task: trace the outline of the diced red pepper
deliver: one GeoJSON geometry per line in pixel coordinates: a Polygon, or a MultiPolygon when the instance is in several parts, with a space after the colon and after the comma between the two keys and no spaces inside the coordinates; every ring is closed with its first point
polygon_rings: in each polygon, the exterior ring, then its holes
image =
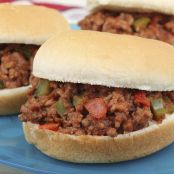
{"type": "Polygon", "coordinates": [[[59,125],[56,123],[46,123],[48,124],[39,125],[39,128],[42,129],[46,129],[54,131],[58,131],[59,125]]]}
{"type": "Polygon", "coordinates": [[[85,107],[91,116],[95,119],[102,119],[106,117],[107,110],[107,106],[105,102],[102,98],[97,98],[93,99],[88,102],[87,103],[85,106],[85,107]]]}
{"type": "Polygon", "coordinates": [[[135,103],[138,103],[144,105],[142,106],[150,107],[150,101],[146,96],[144,92],[137,92],[134,96],[135,103]]]}

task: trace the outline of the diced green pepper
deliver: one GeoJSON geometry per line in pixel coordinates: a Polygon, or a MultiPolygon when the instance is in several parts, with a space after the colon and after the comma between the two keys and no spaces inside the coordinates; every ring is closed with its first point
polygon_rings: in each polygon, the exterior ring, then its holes
{"type": "Polygon", "coordinates": [[[140,17],[142,18],[138,18],[138,19],[134,21],[133,26],[136,31],[140,31],[139,30],[147,27],[147,26],[150,22],[150,18],[146,17],[140,17]]]}
{"type": "Polygon", "coordinates": [[[0,81],[0,89],[1,89],[5,88],[5,86],[3,82],[4,81],[0,81]]]}
{"type": "Polygon", "coordinates": [[[36,96],[40,96],[47,95],[49,92],[50,91],[49,86],[49,81],[44,79],[40,79],[35,93],[36,96]]]}
{"type": "Polygon", "coordinates": [[[66,109],[62,100],[60,98],[55,104],[57,112],[62,118],[65,113],[66,111],[66,109]]]}
{"type": "Polygon", "coordinates": [[[81,102],[82,104],[83,98],[80,96],[74,96],[73,99],[73,106],[75,106],[75,107],[79,105],[81,102]]]}
{"type": "Polygon", "coordinates": [[[174,105],[172,101],[167,97],[165,97],[164,100],[166,104],[165,105],[166,113],[171,114],[174,112],[174,105]]]}
{"type": "Polygon", "coordinates": [[[32,57],[32,53],[30,49],[29,49],[27,45],[23,45],[25,46],[22,46],[19,50],[24,56],[27,60],[28,59],[32,57]]]}
{"type": "Polygon", "coordinates": [[[160,117],[165,115],[166,113],[165,107],[164,106],[163,99],[161,98],[157,99],[151,99],[152,109],[155,116],[156,117],[160,117]]]}

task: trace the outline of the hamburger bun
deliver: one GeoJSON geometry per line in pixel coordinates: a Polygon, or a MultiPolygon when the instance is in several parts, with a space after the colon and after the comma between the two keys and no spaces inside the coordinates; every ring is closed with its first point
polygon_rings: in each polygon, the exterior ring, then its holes
{"type": "Polygon", "coordinates": [[[26,139],[28,143],[32,144],[45,154],[51,157],[61,160],[79,163],[110,163],[123,161],[135,159],[151,154],[158,151],[163,148],[172,143],[174,139],[174,115],[172,115],[167,117],[161,124],[153,124],[147,128],[134,132],[128,134],[120,135],[114,138],[106,136],[95,136],[85,135],[79,136],[64,134],[44,129],[39,129],[38,124],[33,124],[29,122],[23,124],[23,128],[26,139]]]}
{"type": "Polygon", "coordinates": [[[3,115],[8,115],[16,113],[18,113],[20,109],[20,106],[24,103],[25,103],[27,96],[26,98],[28,87],[28,86],[24,87],[21,87],[12,89],[8,89],[0,90],[0,114],[3,115]]]}
{"type": "Polygon", "coordinates": [[[33,75],[37,77],[44,78],[49,80],[65,82],[82,83],[96,85],[102,85],[110,87],[115,87],[132,88],[151,91],[167,91],[174,90],[174,58],[173,60],[174,51],[173,46],[167,44],[156,40],[145,39],[138,37],[126,35],[118,35],[93,31],[69,31],[48,40],[38,51],[34,60],[33,71],[33,75]],[[58,67],[54,65],[59,65],[58,67]]]}
{"type": "Polygon", "coordinates": [[[0,4],[0,26],[1,24],[0,31],[0,43],[18,43],[29,44],[40,45],[44,43],[45,41],[56,33],[61,32],[65,30],[68,30],[69,28],[68,24],[64,17],[56,10],[44,7],[31,5],[12,5],[7,3],[4,4],[0,4]]]}
{"type": "MultiPolygon", "coordinates": [[[[130,88],[151,91],[163,91],[174,90],[174,79],[173,75],[174,58],[173,60],[174,51],[173,47],[163,42],[141,38],[133,36],[115,35],[109,33],[105,33],[86,31],[69,31],[50,39],[44,43],[37,53],[34,62],[33,72],[34,76],[52,81],[79,83],[105,86],[112,87],[130,88]]],[[[120,134],[116,137],[83,135],[70,135],[43,129],[40,129],[38,124],[34,124],[30,122],[23,123],[23,128],[26,139],[29,143],[34,145],[41,151],[51,157],[62,160],[81,163],[108,163],[129,160],[145,156],[160,150],[170,144],[174,141],[174,114],[167,116],[160,124],[154,121],[147,127],[137,131],[126,134],[120,134]]]]}
{"type": "Polygon", "coordinates": [[[97,11],[103,9],[105,9],[117,11],[136,12],[141,12],[139,13],[146,12],[154,12],[161,13],[165,14],[174,15],[174,1],[168,0],[160,0],[156,1],[144,0],[139,1],[139,0],[101,0],[87,0],[87,6],[90,11],[97,11]]]}
{"type": "MultiPolygon", "coordinates": [[[[61,31],[70,30],[67,22],[64,18],[58,11],[48,8],[31,5],[18,5],[4,4],[0,4],[0,44],[27,44],[40,45],[44,43],[47,39],[51,37],[56,33],[63,32],[61,31]]],[[[11,114],[18,113],[21,105],[25,102],[26,98],[26,94],[28,87],[19,87],[21,88],[5,89],[0,90],[0,115],[6,115],[11,114]]]]}

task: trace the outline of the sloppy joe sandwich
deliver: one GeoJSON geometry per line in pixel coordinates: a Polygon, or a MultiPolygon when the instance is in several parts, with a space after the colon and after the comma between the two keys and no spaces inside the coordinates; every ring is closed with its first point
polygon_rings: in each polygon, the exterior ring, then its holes
{"type": "Polygon", "coordinates": [[[93,31],[70,31],[56,36],[44,43],[38,51],[34,60],[33,71],[33,77],[31,81],[31,86],[28,92],[28,100],[21,108],[21,113],[19,117],[23,124],[24,133],[28,142],[35,145],[38,149],[49,156],[62,160],[83,163],[94,163],[115,162],[133,159],[148,155],[161,149],[173,142],[174,138],[174,68],[174,47],[163,42],[133,36],[123,35],[116,35],[109,33],[104,33],[93,31]]]}
{"type": "Polygon", "coordinates": [[[160,40],[168,43],[174,45],[174,1],[168,0],[149,1],[145,0],[108,0],[88,0],[87,7],[89,10],[89,15],[84,18],[79,24],[82,29],[89,30],[94,30],[98,31],[115,33],[120,34],[125,34],[134,35],[142,37],[160,40]]]}
{"type": "Polygon", "coordinates": [[[44,43],[48,38],[52,36],[56,33],[69,29],[68,24],[64,18],[55,10],[43,7],[28,5],[20,5],[0,4],[0,68],[0,115],[13,114],[19,112],[20,106],[25,102],[26,98],[26,91],[28,87],[32,69],[32,64],[34,56],[40,45],[44,43]]]}

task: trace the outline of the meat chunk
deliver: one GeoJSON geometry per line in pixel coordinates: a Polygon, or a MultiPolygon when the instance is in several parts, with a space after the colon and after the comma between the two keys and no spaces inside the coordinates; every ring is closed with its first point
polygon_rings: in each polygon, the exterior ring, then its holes
{"type": "MultiPolygon", "coordinates": [[[[28,101],[22,106],[21,111],[20,120],[25,122],[28,121],[42,125],[43,129],[46,125],[49,129],[58,129],[59,132],[68,134],[81,135],[86,135],[107,136],[114,137],[118,135],[139,130],[147,127],[152,120],[156,121],[156,118],[152,109],[152,103],[149,99],[163,99],[164,105],[170,109],[170,112],[174,112],[174,92],[150,92],[132,89],[112,88],[96,85],[80,84],[68,83],[54,82],[52,81],[47,83],[50,91],[41,96],[37,96],[37,90],[40,79],[32,76],[31,81],[32,86],[28,94],[28,101]],[[53,127],[49,128],[51,127],[53,122],[53,127]]],[[[160,121],[165,118],[161,117],[160,121]]]]}
{"type": "Polygon", "coordinates": [[[32,64],[33,58],[38,47],[39,46],[28,45],[24,47],[24,45],[16,44],[8,44],[1,47],[0,54],[0,81],[2,85],[3,83],[3,88],[14,88],[29,85],[29,79],[31,75],[32,68],[32,64]]]}
{"type": "Polygon", "coordinates": [[[82,29],[87,30],[95,30],[103,32],[109,32],[117,34],[127,34],[139,36],[141,37],[154,39],[159,40],[172,44],[174,43],[174,17],[169,15],[154,13],[122,13],[111,11],[106,10],[102,10],[102,11],[95,12],[91,14],[90,14],[81,21],[79,23],[82,29]]]}

